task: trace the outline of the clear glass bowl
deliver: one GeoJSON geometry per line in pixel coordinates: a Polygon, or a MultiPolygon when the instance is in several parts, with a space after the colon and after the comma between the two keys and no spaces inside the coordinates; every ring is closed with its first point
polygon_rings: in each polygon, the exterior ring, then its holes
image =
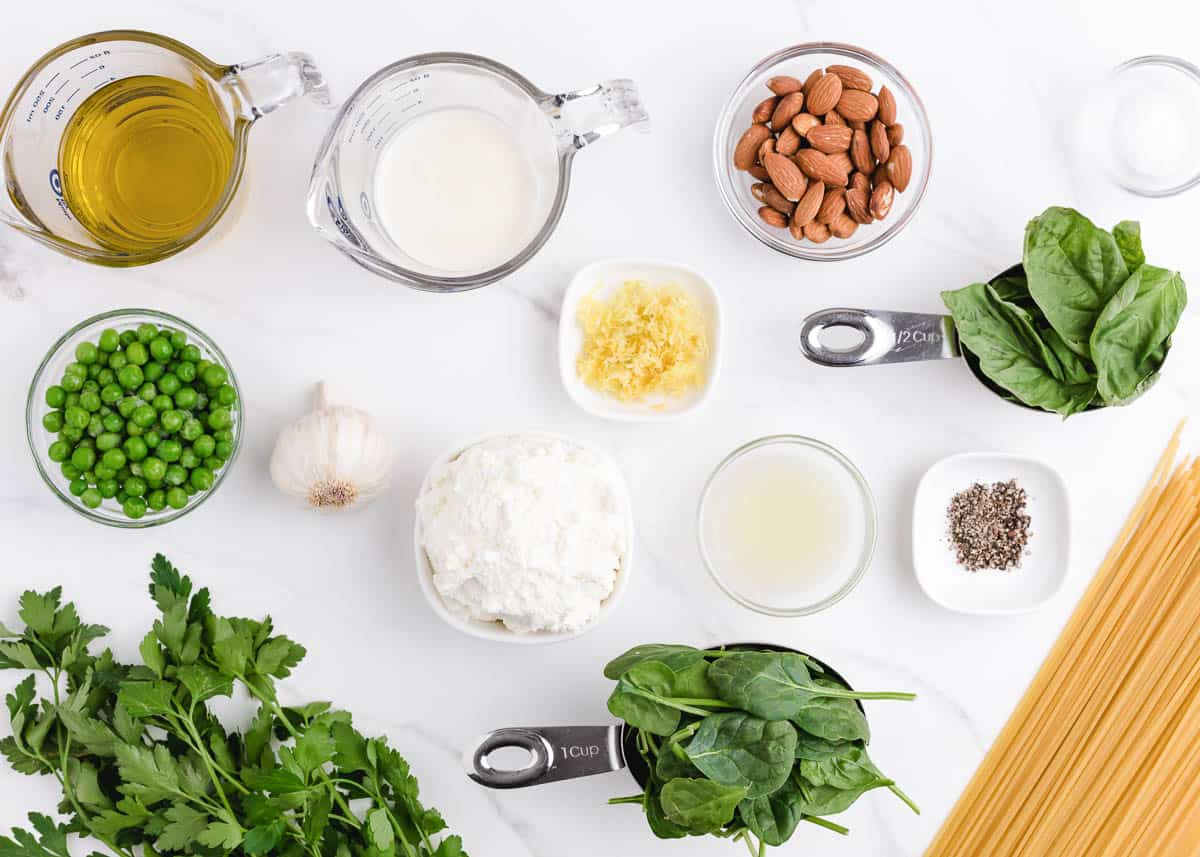
{"type": "Polygon", "coordinates": [[[828,608],[848,595],[863,577],[873,557],[877,533],[877,513],[873,496],[863,475],[849,458],[833,447],[821,441],[798,435],[772,435],[754,440],[733,451],[716,467],[703,488],[697,514],[697,530],[700,553],[709,573],[718,586],[731,598],[743,606],[763,614],[780,617],[794,617],[812,614],[828,608]],[[833,580],[821,588],[823,594],[801,603],[768,603],[760,597],[738,589],[734,584],[728,569],[722,569],[717,552],[706,537],[706,511],[714,486],[724,474],[758,453],[786,451],[790,448],[817,454],[824,462],[846,474],[853,486],[854,500],[861,504],[862,526],[853,564],[844,578],[833,580]]]}
{"type": "Polygon", "coordinates": [[[891,64],[866,50],[845,44],[821,42],[796,45],[772,54],[753,67],[729,98],[716,124],[713,149],[715,178],[723,200],[734,218],[756,239],[775,250],[797,258],[819,261],[832,261],[855,258],[876,249],[895,237],[913,217],[925,194],[932,163],[932,139],[925,108],[909,82],[891,64]],[[896,194],[890,215],[882,221],[861,225],[848,240],[833,237],[821,244],[794,240],[786,229],[770,228],[757,214],[762,204],[751,195],[750,188],[756,179],[733,166],[733,152],[741,135],[750,126],[753,107],[772,94],[765,84],[773,76],[787,74],[803,80],[815,69],[833,64],[843,64],[861,68],[872,77],[875,92],[885,83],[896,97],[898,122],[904,126],[904,144],[910,149],[913,163],[911,180],[905,192],[896,194]]]}
{"type": "Polygon", "coordinates": [[[114,310],[87,319],[67,331],[51,348],[38,367],[28,392],[26,410],[26,432],[30,450],[39,473],[45,483],[65,505],[92,521],[121,528],[136,529],[161,525],[182,517],[206,502],[219,488],[232,468],[240,452],[244,430],[244,404],[241,388],[227,358],[206,334],[179,318],[156,310],[131,308],[114,310]],[[233,454],[215,474],[212,487],[191,497],[183,509],[166,508],[156,512],[149,509],[141,519],[128,518],[114,499],[105,499],[97,509],[88,509],[69,492],[69,481],[61,472],[59,464],[50,460],[47,449],[57,437],[42,426],[42,417],[49,409],[45,402],[46,389],[60,381],[68,364],[75,362],[74,349],[83,340],[95,342],[104,328],[114,328],[120,332],[146,322],[177,329],[185,333],[190,343],[197,345],[205,359],[224,368],[228,374],[229,382],[238,393],[238,401],[232,409],[234,440],[233,454]]]}

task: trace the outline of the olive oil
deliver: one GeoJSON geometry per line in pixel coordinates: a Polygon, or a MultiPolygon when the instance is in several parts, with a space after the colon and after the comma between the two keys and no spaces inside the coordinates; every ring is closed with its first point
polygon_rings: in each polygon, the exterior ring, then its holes
{"type": "Polygon", "coordinates": [[[119,252],[144,252],[184,239],[203,225],[223,197],[234,162],[234,140],[219,107],[200,83],[192,85],[166,77],[145,75],[118,80],[96,91],[77,109],[63,135],[59,153],[59,167],[65,200],[80,224],[104,247],[119,252]]]}

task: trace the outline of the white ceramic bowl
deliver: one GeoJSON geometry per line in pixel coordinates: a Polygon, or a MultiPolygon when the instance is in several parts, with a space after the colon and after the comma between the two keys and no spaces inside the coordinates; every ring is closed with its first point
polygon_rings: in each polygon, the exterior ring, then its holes
{"type": "Polygon", "coordinates": [[[574,276],[564,296],[559,324],[559,363],[562,382],[571,398],[587,412],[607,419],[644,422],[676,419],[697,410],[709,397],[716,384],[721,364],[722,330],[722,309],[717,291],[705,277],[693,269],[672,263],[638,259],[619,259],[598,262],[584,267],[574,276]],[[576,319],[580,300],[590,294],[606,298],[627,280],[642,280],[654,286],[677,285],[697,301],[708,323],[709,359],[703,388],[678,397],[650,397],[640,402],[624,402],[590,388],[579,379],[576,369],[577,360],[583,344],[583,333],[576,319]]]}
{"type": "Polygon", "coordinates": [[[626,482],[615,462],[605,453],[565,435],[546,432],[511,432],[488,435],[464,444],[457,444],[434,461],[422,483],[418,496],[424,496],[434,473],[472,447],[489,440],[511,436],[537,437],[568,442],[584,448],[608,461],[614,476],[620,501],[624,508],[625,530],[625,547],[623,561],[616,575],[613,590],[601,605],[601,609],[592,623],[574,632],[536,632],[522,633],[511,630],[499,621],[487,622],[466,618],[450,610],[441,597],[433,581],[434,571],[424,547],[420,515],[414,514],[414,547],[417,575],[423,593],[433,611],[449,625],[464,633],[483,639],[513,644],[540,644],[558,642],[575,638],[594,628],[607,618],[615,608],[627,589],[632,563],[634,536],[632,511],[626,482]]]}
{"type": "Polygon", "coordinates": [[[1062,477],[1049,465],[1033,458],[1003,453],[963,453],[940,460],[929,469],[919,483],[914,504],[913,527],[913,561],[917,580],[931,599],[949,609],[972,614],[1010,615],[1031,611],[1049,602],[1061,590],[1068,570],[1071,520],[1068,492],[1062,477]],[[1027,552],[1018,568],[1006,571],[987,569],[972,572],[958,565],[948,535],[946,512],[952,496],[978,482],[988,484],[1014,479],[1028,494],[1026,510],[1031,519],[1027,552]]]}

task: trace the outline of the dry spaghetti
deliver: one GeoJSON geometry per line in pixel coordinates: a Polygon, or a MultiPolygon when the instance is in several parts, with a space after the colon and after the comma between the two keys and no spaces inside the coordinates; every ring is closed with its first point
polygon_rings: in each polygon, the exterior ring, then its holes
{"type": "Polygon", "coordinates": [[[926,857],[1101,857],[1190,857],[1200,853],[1200,600],[1200,463],[1188,459],[1176,465],[1181,426],[1175,433],[1146,488],[1096,576],[1041,669],[927,852],[926,857]]]}

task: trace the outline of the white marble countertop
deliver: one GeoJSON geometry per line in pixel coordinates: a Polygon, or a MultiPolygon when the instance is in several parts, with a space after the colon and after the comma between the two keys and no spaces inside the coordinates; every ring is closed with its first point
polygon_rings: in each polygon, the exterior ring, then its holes
{"type": "MultiPolygon", "coordinates": [[[[79,33],[124,26],[168,33],[225,62],[287,48],[312,52],[341,99],[373,70],[407,54],[439,49],[479,52],[511,65],[547,89],[569,89],[619,75],[637,80],[654,121],[650,135],[622,134],[580,155],[565,219],[543,252],[507,282],[467,295],[439,298],[396,287],[351,265],[307,227],[302,204],[312,158],[332,115],[304,102],[290,105],[254,128],[243,210],[235,231],[162,264],[135,270],[100,270],[57,256],[6,228],[0,232],[0,538],[7,562],[0,583],[0,618],[14,617],[19,591],[62,583],[87,620],[111,625],[117,653],[130,658],[153,615],[145,590],[148,559],[160,550],[209,587],[223,613],[272,616],[311,653],[288,687],[288,700],[329,699],[355,712],[363,729],[387,733],[412,762],[428,801],[440,807],[476,857],[738,854],[738,846],[707,839],[657,844],[634,809],[603,804],[631,787],[623,773],[521,791],[489,792],[466,781],[458,757],[475,736],[499,725],[607,723],[602,663],[635,642],[767,640],[801,647],[835,664],[858,686],[917,691],[916,704],[870,703],[874,756],[925,809],[920,818],[876,792],[838,819],[853,829],[845,840],[817,829],[800,831],[781,853],[873,857],[921,853],[1063,625],[1178,418],[1200,409],[1200,333],[1194,312],[1186,319],[1165,380],[1133,408],[1062,421],[1013,408],[982,392],[957,362],[836,372],[807,364],[796,350],[799,319],[829,304],[939,311],[938,291],[984,278],[1017,260],[1024,222],[1050,204],[1075,205],[1103,224],[1140,218],[1151,258],[1200,283],[1195,227],[1200,190],[1166,201],[1143,201],[1087,181],[1059,133],[1078,88],[1120,60],[1150,52],[1195,54],[1200,12],[1174,0],[1142,0],[1136,7],[1069,0],[1022,0],[1002,4],[761,2],[751,5],[613,0],[604,4],[521,2],[413,3],[179,0],[60,0],[52,9],[25,2],[5,10],[0,90],[6,91],[41,52],[79,33]],[[560,430],[612,450],[629,480],[635,507],[638,563],[624,603],[606,624],[579,640],[550,647],[506,647],[465,637],[442,624],[422,601],[411,562],[411,502],[429,461],[453,442],[496,430],[560,430]],[[757,245],[724,211],[712,182],[710,134],[722,101],[751,64],[780,46],[810,40],[846,40],[883,54],[906,74],[926,100],[937,158],[926,202],[905,233],[872,256],[833,265],[796,262],[757,245]],[[237,367],[248,409],[246,448],[217,499],[167,528],[130,533],[94,525],[64,509],[37,478],[22,432],[27,381],[52,340],[82,318],[118,306],[155,306],[186,318],[215,337],[237,367]],[[880,505],[880,542],[873,566],[852,596],[821,616],[768,620],[734,605],[708,580],[697,553],[693,514],[700,485],[718,460],[741,442],[776,431],[807,434],[838,445],[865,471],[880,505]],[[555,361],[557,302],[576,268],[611,255],[675,259],[705,272],[722,292],[728,318],[724,372],[710,405],[683,423],[643,426],[604,422],[581,413],[562,392],[555,361]],[[992,619],[948,613],[919,591],[910,560],[910,505],[919,475],[942,455],[994,448],[1047,459],[1068,481],[1075,516],[1066,591],[1045,611],[992,619]],[[286,504],[270,485],[265,464],[277,429],[306,408],[311,385],[323,377],[382,420],[400,444],[392,493],[358,516],[317,518],[286,504]]],[[[52,784],[0,770],[0,830],[56,803],[52,784]]]]}

